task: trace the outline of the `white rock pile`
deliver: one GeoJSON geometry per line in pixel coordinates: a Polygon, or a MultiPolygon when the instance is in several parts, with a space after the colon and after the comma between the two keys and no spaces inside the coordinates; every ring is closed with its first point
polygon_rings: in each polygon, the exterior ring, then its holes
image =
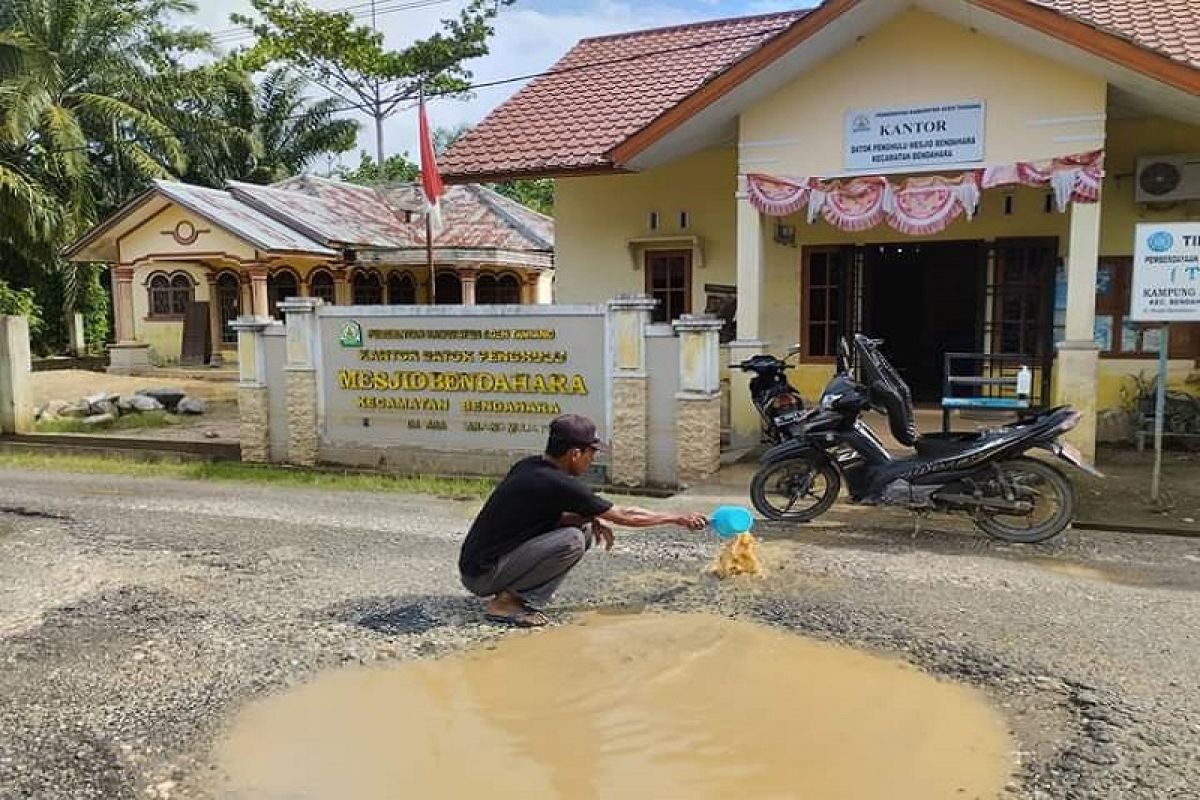
{"type": "Polygon", "coordinates": [[[149,412],[164,411],[170,414],[189,415],[204,414],[208,409],[200,398],[191,397],[181,390],[174,388],[143,388],[131,395],[122,395],[114,393],[99,393],[83,397],[74,402],[53,400],[35,409],[35,420],[40,421],[50,421],[66,418],[80,419],[84,425],[102,427],[124,416],[149,412]]]}

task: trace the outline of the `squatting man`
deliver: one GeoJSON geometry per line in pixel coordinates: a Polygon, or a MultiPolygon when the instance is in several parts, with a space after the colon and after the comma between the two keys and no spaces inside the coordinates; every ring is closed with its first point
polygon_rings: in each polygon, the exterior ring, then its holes
{"type": "Polygon", "coordinates": [[[593,422],[582,415],[566,414],[552,420],[544,454],[519,460],[492,492],[470,528],[460,552],[459,569],[463,585],[475,595],[490,598],[485,613],[487,620],[524,627],[542,626],[549,621],[542,611],[565,577],[595,542],[611,549],[615,537],[607,522],[634,528],[673,524],[695,531],[707,525],[704,515],[693,513],[680,515],[660,513],[633,506],[617,506],[596,494],[578,478],[587,471],[602,445],[593,422]]]}

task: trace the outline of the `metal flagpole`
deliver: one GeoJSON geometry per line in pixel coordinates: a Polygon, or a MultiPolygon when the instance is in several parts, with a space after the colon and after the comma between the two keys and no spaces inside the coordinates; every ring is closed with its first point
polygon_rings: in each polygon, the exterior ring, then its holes
{"type": "Polygon", "coordinates": [[[1153,503],[1159,503],[1162,454],[1162,445],[1165,411],[1169,343],[1170,339],[1170,324],[1164,324],[1161,329],[1161,339],[1159,351],[1159,364],[1158,381],[1156,389],[1156,401],[1154,431],[1154,460],[1152,476],[1151,499],[1153,503]]]}

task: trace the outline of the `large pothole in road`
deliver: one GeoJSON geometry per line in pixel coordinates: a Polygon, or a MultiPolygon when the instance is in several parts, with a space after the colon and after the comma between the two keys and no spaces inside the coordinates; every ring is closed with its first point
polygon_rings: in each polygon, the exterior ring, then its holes
{"type": "Polygon", "coordinates": [[[217,750],[224,781],[216,793],[232,798],[357,798],[429,797],[614,798],[820,797],[825,798],[989,798],[999,796],[1012,773],[1014,745],[1003,718],[972,688],[938,680],[903,662],[811,640],[762,625],[700,614],[650,614],[638,616],[593,616],[578,624],[509,638],[490,649],[439,660],[380,668],[341,670],[247,707],[217,750]]]}

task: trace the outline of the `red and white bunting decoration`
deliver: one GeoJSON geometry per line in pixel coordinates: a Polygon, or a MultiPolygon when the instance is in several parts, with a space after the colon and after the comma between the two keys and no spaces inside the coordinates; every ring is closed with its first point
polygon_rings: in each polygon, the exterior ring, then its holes
{"type": "Polygon", "coordinates": [[[916,175],[896,184],[883,176],[856,177],[848,180],[794,179],[752,174],[746,175],[749,200],[760,212],[774,216],[785,216],[805,210],[810,224],[820,217],[839,230],[860,233],[885,222],[894,229],[906,235],[929,235],[939,233],[964,214],[971,220],[977,211],[983,189],[1016,185],[1053,188],[1061,211],[1070,202],[1094,202],[1098,201],[1103,173],[1103,150],[1039,162],[1027,162],[966,172],[954,177],[916,175]]]}

